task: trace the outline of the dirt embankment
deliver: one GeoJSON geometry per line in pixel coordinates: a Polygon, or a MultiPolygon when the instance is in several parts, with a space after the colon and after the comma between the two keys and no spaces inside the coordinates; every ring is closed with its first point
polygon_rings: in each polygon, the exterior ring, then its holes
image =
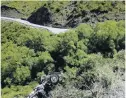
{"type": "Polygon", "coordinates": [[[18,18],[24,17],[23,16],[23,14],[19,12],[16,8],[5,6],[7,5],[2,5],[1,8],[1,16],[4,17],[18,18]]]}

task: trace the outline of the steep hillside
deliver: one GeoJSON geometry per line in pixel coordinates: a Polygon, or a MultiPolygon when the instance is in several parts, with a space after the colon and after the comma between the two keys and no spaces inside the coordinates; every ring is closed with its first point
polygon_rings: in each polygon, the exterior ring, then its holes
{"type": "Polygon", "coordinates": [[[1,7],[1,15],[4,17],[9,17],[18,18],[16,17],[20,18],[23,17],[23,14],[18,11],[17,9],[10,7],[9,7],[5,5],[4,5],[2,6],[1,7]]]}
{"type": "Polygon", "coordinates": [[[124,2],[114,2],[106,1],[102,2],[94,1],[90,2],[80,1],[73,1],[71,2],[50,2],[45,5],[45,6],[40,8],[28,18],[28,21],[38,24],[47,25],[51,25],[52,27],[67,28],[71,27],[75,27],[79,24],[81,23],[96,24],[98,22],[102,22],[108,20],[114,20],[118,21],[119,20],[124,20],[125,18],[124,9],[124,2]]]}
{"type": "Polygon", "coordinates": [[[2,20],[1,40],[2,44],[2,55],[1,74],[2,78],[1,82],[2,86],[2,98],[5,98],[26,97],[38,83],[40,81],[40,77],[44,75],[54,71],[63,72],[63,78],[62,82],[57,85],[56,89],[52,90],[53,98],[71,98],[69,97],[78,98],[93,98],[97,96],[103,98],[116,97],[120,98],[124,98],[124,94],[125,90],[124,85],[125,79],[124,75],[125,71],[125,63],[124,65],[125,60],[124,56],[125,42],[125,22],[123,21],[115,22],[117,21],[108,21],[101,23],[96,24],[96,27],[94,28],[89,25],[85,24],[81,24],[76,28],[65,33],[57,34],[53,34],[46,30],[40,29],[31,28],[27,26],[20,24],[16,22],[4,21],[2,20]]]}
{"type": "Polygon", "coordinates": [[[11,7],[16,9],[21,13],[23,14],[22,18],[27,18],[35,11],[42,6],[44,6],[42,5],[46,3],[43,1],[44,2],[39,1],[35,2],[37,1],[24,1],[26,0],[22,1],[15,1],[11,0],[11,2],[7,1],[2,1],[1,3],[1,7],[7,5],[5,6],[11,7]]]}
{"type": "MultiPolygon", "coordinates": [[[[50,1],[11,1],[2,1],[2,16],[17,18],[22,18],[27,20],[26,23],[30,23],[28,21],[38,24],[55,27],[66,28],[72,28],[65,32],[58,34],[54,34],[47,30],[46,29],[34,28],[30,26],[22,24],[23,23],[8,20],[4,18],[1,22],[1,81],[2,93],[1,91],[2,98],[26,98],[31,91],[40,83],[41,78],[53,72],[61,72],[62,81],[61,81],[49,92],[52,96],[52,98],[125,98],[125,55],[125,16],[124,1],[87,1],[64,1],[60,2],[50,1]]],[[[47,92],[49,91],[47,88],[47,92]]]]}
{"type": "Polygon", "coordinates": [[[125,2],[123,1],[85,1],[58,1],[60,2],[52,1],[46,1],[44,2],[40,1],[38,2],[34,1],[30,2],[26,1],[20,2],[21,1],[17,1],[15,2],[2,2],[2,6],[5,5],[7,6],[16,8],[18,11],[24,14],[23,18],[25,18],[29,21],[33,23],[43,25],[55,27],[64,28],[68,28],[75,27],[81,23],[87,23],[93,25],[97,23],[98,22],[102,22],[108,20],[117,20],[115,21],[124,20],[125,18],[125,2]]]}

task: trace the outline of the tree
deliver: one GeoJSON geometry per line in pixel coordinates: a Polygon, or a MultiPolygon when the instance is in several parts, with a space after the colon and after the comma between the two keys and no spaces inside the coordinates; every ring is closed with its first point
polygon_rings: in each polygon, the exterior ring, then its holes
{"type": "Polygon", "coordinates": [[[35,55],[33,50],[31,50],[26,47],[22,47],[18,46],[15,44],[12,43],[14,42],[8,42],[4,44],[2,44],[2,50],[1,48],[2,53],[2,57],[1,68],[2,84],[3,86],[9,82],[9,84],[14,82],[12,80],[14,73],[19,66],[29,66],[25,64],[24,63],[25,60],[28,56],[29,58],[35,55]]]}
{"type": "Polygon", "coordinates": [[[33,67],[32,65],[31,71],[31,75],[33,79],[37,77],[37,73],[40,72],[44,71],[46,75],[47,74],[51,71],[53,71],[54,68],[55,70],[55,67],[53,63],[54,63],[54,61],[49,52],[47,51],[43,52],[39,52],[37,53],[38,57],[35,57],[33,67]]]}
{"type": "Polygon", "coordinates": [[[14,73],[13,74],[13,80],[12,81],[16,84],[26,84],[26,82],[29,82],[30,78],[31,78],[30,73],[29,67],[27,66],[20,66],[22,67],[17,67],[14,73]]]}
{"type": "MultiPolygon", "coordinates": [[[[92,38],[91,36],[88,46],[89,50],[89,52],[100,52],[106,56],[113,57],[113,54],[116,53],[116,50],[119,44],[119,42],[118,44],[120,38],[120,40],[124,40],[124,29],[121,25],[121,29],[118,25],[120,23],[113,21],[107,21],[103,23],[98,23],[95,28],[94,30],[94,34],[92,34],[92,38]],[[121,39],[120,37],[121,35],[121,39]]],[[[124,41],[120,41],[122,42],[124,41]]]]}
{"type": "Polygon", "coordinates": [[[89,39],[90,38],[92,33],[93,33],[93,30],[91,26],[86,24],[80,24],[79,26],[75,28],[76,33],[77,32],[79,40],[89,39]]]}

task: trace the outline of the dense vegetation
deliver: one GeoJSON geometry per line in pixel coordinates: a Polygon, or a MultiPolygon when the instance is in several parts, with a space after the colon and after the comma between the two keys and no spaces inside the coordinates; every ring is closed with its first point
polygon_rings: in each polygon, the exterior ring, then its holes
{"type": "Polygon", "coordinates": [[[101,97],[104,93],[108,93],[112,94],[112,92],[118,92],[118,88],[116,91],[116,87],[120,87],[123,92],[124,90],[122,84],[124,85],[124,74],[125,68],[124,64],[125,32],[125,24],[123,20],[118,22],[114,21],[108,21],[99,23],[94,27],[87,24],[81,24],[77,27],[66,32],[56,35],[46,30],[42,29],[37,29],[20,24],[16,22],[4,21],[2,20],[1,32],[1,36],[2,40],[1,41],[2,46],[1,51],[2,51],[1,68],[2,98],[12,98],[15,96],[19,97],[23,97],[27,95],[38,83],[41,75],[47,74],[54,71],[59,71],[64,73],[64,77],[62,83],[60,83],[52,93],[54,98],[60,97],[65,98],[81,98],[85,96],[85,98],[93,98],[89,96],[96,96],[101,97]]]}
{"type": "Polygon", "coordinates": [[[23,98],[27,96],[40,81],[40,77],[54,71],[63,73],[63,80],[57,85],[55,89],[51,91],[53,98],[118,98],[124,98],[125,87],[124,86],[125,79],[124,75],[125,71],[125,57],[124,59],[125,49],[125,1],[95,1],[62,1],[56,2],[52,0],[50,1],[12,1],[2,1],[0,6],[3,6],[2,13],[3,17],[5,15],[9,17],[24,18],[31,22],[39,24],[44,25],[55,27],[66,28],[75,27],[64,33],[54,34],[47,30],[43,29],[38,29],[14,22],[2,20],[1,23],[1,75],[2,98],[23,98]]]}

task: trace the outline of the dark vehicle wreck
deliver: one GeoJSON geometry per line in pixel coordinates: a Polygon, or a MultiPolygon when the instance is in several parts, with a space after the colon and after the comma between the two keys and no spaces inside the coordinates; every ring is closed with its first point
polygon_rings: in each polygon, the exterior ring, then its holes
{"type": "Polygon", "coordinates": [[[61,74],[58,72],[54,72],[56,73],[52,73],[46,76],[42,77],[41,78],[41,83],[35,87],[31,93],[29,94],[27,98],[52,98],[52,96],[50,92],[51,90],[55,88],[55,86],[58,82],[62,80],[61,78],[61,74]]]}

